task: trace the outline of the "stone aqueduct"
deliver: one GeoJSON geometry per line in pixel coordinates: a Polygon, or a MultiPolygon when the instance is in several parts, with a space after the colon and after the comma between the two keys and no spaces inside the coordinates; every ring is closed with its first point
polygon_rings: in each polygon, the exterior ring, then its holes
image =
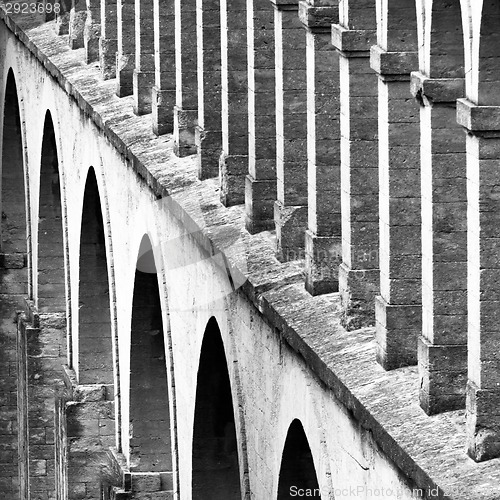
{"type": "Polygon", "coordinates": [[[328,499],[414,498],[495,499],[500,498],[500,223],[500,4],[495,0],[278,0],[73,0],[72,4],[4,2],[0,14],[0,112],[2,183],[0,326],[0,491],[9,499],[283,499],[308,495],[328,499]]]}

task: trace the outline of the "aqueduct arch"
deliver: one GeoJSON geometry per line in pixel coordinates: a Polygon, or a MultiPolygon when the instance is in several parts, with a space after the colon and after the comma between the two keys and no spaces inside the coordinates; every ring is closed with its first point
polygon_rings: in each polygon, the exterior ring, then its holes
{"type": "Polygon", "coordinates": [[[192,483],[194,500],[216,500],[223,498],[230,500],[237,500],[241,499],[240,472],[232,393],[223,341],[216,319],[212,316],[206,327],[202,344],[198,371],[193,436],[192,483]]]}
{"type": "Polygon", "coordinates": [[[316,498],[322,498],[320,490],[313,458],[309,444],[301,422],[296,418],[290,425],[287,434],[283,450],[279,476],[278,491],[277,500],[286,500],[298,496],[304,496],[316,498]]]}
{"type": "Polygon", "coordinates": [[[114,366],[110,306],[110,294],[103,219],[101,200],[95,172],[91,166],[86,179],[82,216],[80,243],[80,251],[79,312],[78,359],[77,372],[80,384],[113,384],[114,366]]]}
{"type": "Polygon", "coordinates": [[[21,126],[19,99],[16,83],[12,69],[9,69],[5,90],[3,129],[2,170],[2,192],[1,201],[2,211],[1,232],[2,236],[1,241],[3,254],[27,254],[26,221],[26,199],[23,136],[21,126]]]}
{"type": "Polygon", "coordinates": [[[64,226],[62,208],[62,186],[54,127],[51,112],[47,111],[45,116],[43,134],[41,158],[39,208],[38,233],[38,253],[37,300],[38,310],[42,312],[64,312],[66,308],[66,296],[64,254],[64,246],[65,239],[63,235],[64,226]]]}
{"type": "Polygon", "coordinates": [[[173,472],[172,438],[170,407],[170,394],[167,375],[167,356],[165,336],[168,335],[168,328],[163,325],[157,269],[150,240],[145,235],[141,242],[137,267],[135,272],[131,326],[130,365],[130,456],[131,470],[135,472],[173,472]]]}

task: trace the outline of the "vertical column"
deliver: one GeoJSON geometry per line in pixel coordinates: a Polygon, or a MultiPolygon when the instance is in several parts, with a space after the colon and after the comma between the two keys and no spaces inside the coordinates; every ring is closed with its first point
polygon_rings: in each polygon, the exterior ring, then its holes
{"type": "Polygon", "coordinates": [[[338,5],[325,6],[323,1],[319,6],[301,1],[299,5],[299,16],[306,29],[307,106],[307,146],[308,228],[305,234],[305,288],[313,295],[338,291],[338,269],[341,257],[340,154],[339,55],[331,43],[331,24],[338,21],[338,5]]]}
{"type": "Polygon", "coordinates": [[[69,45],[71,49],[78,49],[84,47],[84,33],[87,16],[86,5],[86,0],[71,0],[71,7],[69,23],[69,45]]]}
{"type": "Polygon", "coordinates": [[[118,43],[118,48],[116,56],[116,71],[117,85],[116,94],[120,97],[128,96],[133,94],[133,74],[135,67],[135,33],[134,29],[135,15],[135,4],[134,0],[117,0],[117,21],[118,43]]]}
{"type": "Polygon", "coordinates": [[[222,123],[222,151],[219,163],[219,173],[221,202],[226,206],[244,203],[245,177],[248,171],[248,87],[247,54],[246,0],[221,0],[221,76],[222,80],[221,93],[222,123]]]}
{"type": "Polygon", "coordinates": [[[176,105],[174,109],[174,153],[182,157],[196,153],[195,138],[195,129],[198,119],[198,94],[197,71],[197,59],[196,0],[175,0],[175,56],[176,78],[176,105]]]}
{"type": "Polygon", "coordinates": [[[467,444],[469,456],[477,462],[500,456],[500,366],[498,346],[500,342],[499,320],[500,284],[500,262],[499,257],[500,227],[498,220],[500,201],[497,190],[500,183],[500,171],[498,167],[500,159],[500,106],[477,106],[464,98],[457,101],[457,121],[469,131],[466,139],[467,159],[467,237],[468,355],[468,381],[466,390],[467,400],[467,444]]]}
{"type": "Polygon", "coordinates": [[[292,4],[273,1],[275,8],[276,81],[276,140],[277,199],[274,208],[274,216],[276,228],[276,253],[279,260],[284,261],[296,260],[304,258],[304,244],[307,221],[307,113],[305,32],[298,17],[298,3],[292,4]]]}
{"type": "Polygon", "coordinates": [[[174,0],[154,0],[154,52],[155,74],[155,84],[152,89],[152,122],[153,132],[157,135],[173,132],[173,110],[175,103],[175,23],[174,0]]]}
{"type": "Polygon", "coordinates": [[[410,93],[410,71],[419,65],[417,52],[393,52],[385,50],[379,46],[373,46],[371,53],[372,68],[379,74],[379,162],[380,252],[379,256],[380,270],[380,295],[376,299],[376,322],[377,360],[386,370],[417,364],[417,339],[421,332],[421,235],[419,106],[410,93]]]}
{"type": "Polygon", "coordinates": [[[421,379],[420,404],[427,413],[431,414],[463,407],[465,402],[467,343],[467,211],[465,138],[456,121],[456,99],[464,94],[464,78],[430,79],[419,73],[412,73],[412,92],[421,100],[421,142],[422,208],[422,321],[422,336],[419,340],[419,371],[421,379]]]}
{"type": "Polygon", "coordinates": [[[269,0],[247,0],[248,65],[249,161],[249,170],[245,182],[246,229],[251,233],[274,228],[274,203],[276,199],[276,139],[275,90],[274,19],[273,8],[269,0]]]}
{"type": "Polygon", "coordinates": [[[368,8],[363,4],[356,9],[352,0],[340,11],[340,25],[332,25],[332,43],[340,52],[340,114],[341,136],[341,197],[342,219],[342,262],[339,272],[339,287],[344,313],[344,324],[350,330],[374,324],[374,300],[379,290],[378,171],[378,135],[377,74],[370,69],[369,50],[376,40],[375,23],[375,6],[368,8]],[[348,29],[345,19],[357,29],[348,29]]]}
{"type": "Polygon", "coordinates": [[[59,0],[59,12],[56,13],[55,18],[55,31],[57,35],[64,35],[69,33],[69,29],[72,3],[71,0],[59,0]]]}
{"type": "Polygon", "coordinates": [[[154,37],[153,0],[135,0],[135,67],[133,76],[134,113],[138,115],[146,114],[151,112],[152,87],[154,82],[155,75],[154,54],[154,37]]]}
{"type": "Polygon", "coordinates": [[[117,0],[101,0],[101,36],[99,42],[99,54],[101,74],[104,80],[110,79],[116,77],[116,54],[118,49],[117,18],[117,0]]]}
{"type": "Polygon", "coordinates": [[[220,2],[213,2],[205,0],[197,0],[196,4],[197,8],[198,68],[198,124],[195,138],[198,157],[198,175],[200,179],[204,179],[217,176],[219,172],[219,158],[221,153],[222,143],[221,98],[221,27],[220,2]]]}
{"type": "Polygon", "coordinates": [[[90,64],[99,60],[99,43],[101,28],[101,16],[100,18],[101,10],[101,0],[86,0],[87,14],[84,29],[84,43],[86,64],[90,64]]]}

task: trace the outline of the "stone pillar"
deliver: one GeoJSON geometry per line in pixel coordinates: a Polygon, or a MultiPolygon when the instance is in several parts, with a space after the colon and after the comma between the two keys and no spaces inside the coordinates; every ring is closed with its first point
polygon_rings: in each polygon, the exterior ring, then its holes
{"type": "Polygon", "coordinates": [[[198,50],[197,56],[198,66],[198,124],[195,134],[198,164],[198,175],[200,179],[204,179],[217,176],[219,172],[219,162],[222,146],[221,91],[221,35],[220,12],[220,2],[213,2],[205,0],[197,0],[196,7],[198,50]]]}
{"type": "Polygon", "coordinates": [[[500,159],[500,106],[479,106],[461,98],[457,103],[457,120],[468,132],[466,141],[467,157],[467,244],[468,344],[468,381],[466,390],[467,444],[469,456],[477,462],[500,456],[500,364],[498,350],[500,339],[499,321],[500,277],[500,262],[499,257],[500,227],[498,220],[500,201],[497,190],[500,183],[500,171],[498,167],[500,159]]]}
{"type": "Polygon", "coordinates": [[[86,0],[87,14],[84,29],[84,37],[85,59],[87,64],[99,61],[99,42],[101,30],[101,0],[86,0]]]}
{"type": "Polygon", "coordinates": [[[152,89],[155,77],[154,50],[154,35],[153,0],[135,0],[135,68],[133,72],[133,81],[134,113],[138,115],[146,114],[152,112],[151,98],[152,100],[152,89]]]}
{"type": "Polygon", "coordinates": [[[340,158],[339,54],[331,44],[331,24],[338,21],[338,6],[313,5],[301,0],[299,4],[299,16],[306,30],[307,106],[307,170],[308,202],[308,228],[305,234],[305,288],[313,295],[338,291],[338,270],[341,260],[340,158]]]}
{"type": "Polygon", "coordinates": [[[69,34],[69,30],[71,11],[72,4],[71,0],[59,0],[59,12],[56,12],[55,17],[55,33],[58,35],[64,35],[69,34]]]}
{"type": "Polygon", "coordinates": [[[117,31],[117,0],[101,0],[101,36],[99,42],[99,56],[101,73],[104,81],[116,77],[116,56],[118,48],[117,31]]]}
{"type": "Polygon", "coordinates": [[[379,74],[379,162],[380,252],[379,256],[380,270],[380,295],[376,299],[376,322],[377,360],[386,370],[417,364],[417,339],[421,332],[421,294],[421,231],[419,106],[410,93],[410,71],[418,66],[418,54],[414,52],[391,52],[377,45],[371,48],[371,66],[379,74]]]}
{"type": "Polygon", "coordinates": [[[221,94],[222,122],[222,151],[219,163],[220,195],[222,203],[226,206],[244,203],[245,177],[248,171],[248,86],[247,53],[246,0],[221,0],[221,75],[222,79],[221,94]]]}
{"type": "Polygon", "coordinates": [[[118,48],[116,56],[116,71],[117,85],[116,94],[120,97],[128,96],[133,94],[133,74],[135,67],[135,33],[134,29],[135,15],[135,5],[134,0],[117,0],[117,16],[118,48]]]}
{"type": "Polygon", "coordinates": [[[68,32],[69,30],[69,45],[71,49],[78,49],[84,47],[84,33],[87,16],[86,5],[86,0],[71,0],[71,7],[68,32]]]}
{"type": "Polygon", "coordinates": [[[307,123],[306,62],[305,33],[298,16],[298,3],[284,3],[280,0],[272,0],[275,9],[276,91],[276,140],[277,199],[274,208],[274,216],[276,228],[276,254],[278,259],[285,262],[304,258],[305,231],[307,224],[307,123]]]}
{"type": "Polygon", "coordinates": [[[460,408],[464,407],[467,370],[467,209],[465,136],[456,121],[456,99],[464,94],[464,78],[448,78],[444,79],[428,78],[421,73],[412,73],[412,93],[421,101],[421,142],[422,208],[422,321],[422,336],[419,341],[420,405],[429,414],[460,408]]]}
{"type": "Polygon", "coordinates": [[[174,0],[154,0],[154,53],[155,75],[155,84],[152,89],[152,122],[153,132],[157,135],[173,132],[173,111],[175,103],[175,25],[174,0]]]}
{"type": "Polygon", "coordinates": [[[341,175],[342,241],[342,262],[339,272],[339,287],[344,313],[344,325],[350,330],[374,324],[374,300],[379,290],[378,163],[378,135],[377,75],[370,67],[370,47],[376,42],[375,19],[375,6],[365,9],[363,4],[356,9],[352,2],[340,11],[340,24],[332,26],[332,43],[340,52],[340,75],[341,175]],[[344,17],[354,26],[355,30],[349,29],[344,17]]]}
{"type": "Polygon", "coordinates": [[[249,172],[246,178],[245,189],[246,228],[251,234],[274,228],[274,203],[276,199],[276,121],[275,108],[276,104],[275,95],[274,17],[273,8],[269,0],[247,0],[248,51],[248,75],[249,151],[249,172]]]}
{"type": "Polygon", "coordinates": [[[182,157],[196,153],[195,138],[195,129],[198,119],[198,94],[197,71],[197,59],[196,0],[175,0],[175,56],[176,78],[176,104],[174,110],[174,151],[176,155],[182,157]]]}

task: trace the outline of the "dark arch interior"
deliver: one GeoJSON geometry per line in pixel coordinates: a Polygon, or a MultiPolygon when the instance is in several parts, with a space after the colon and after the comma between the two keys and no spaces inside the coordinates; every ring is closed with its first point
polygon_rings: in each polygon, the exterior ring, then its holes
{"type": "Polygon", "coordinates": [[[2,152],[2,172],[1,221],[2,236],[1,241],[3,254],[14,254],[18,253],[27,254],[26,225],[25,188],[24,177],[23,158],[22,135],[17,90],[13,74],[10,69],[7,80],[4,113],[3,143],[2,152]]]}
{"type": "Polygon", "coordinates": [[[500,45],[500,3],[496,0],[484,0],[483,7],[480,42],[479,81],[479,105],[500,105],[500,99],[498,91],[500,80],[500,52],[498,48],[500,45]]]}
{"type": "Polygon", "coordinates": [[[56,144],[53,123],[50,112],[47,112],[45,120],[41,161],[39,218],[38,237],[38,307],[40,311],[65,311],[65,285],[63,235],[60,182],[56,144]]]}
{"type": "Polygon", "coordinates": [[[165,355],[164,338],[159,291],[156,272],[142,272],[136,269],[134,288],[131,333],[130,398],[130,434],[131,470],[143,472],[172,471],[172,461],[168,388],[165,355]]]}
{"type": "Polygon", "coordinates": [[[430,64],[430,76],[442,78],[464,78],[464,40],[463,33],[460,0],[433,0],[431,36],[430,41],[431,45],[430,52],[431,59],[430,64]]]}
{"type": "Polygon", "coordinates": [[[296,419],[291,424],[288,432],[283,453],[279,477],[278,496],[278,500],[286,500],[292,498],[296,498],[298,490],[306,490],[311,493],[307,497],[317,498],[321,498],[319,487],[311,451],[302,425],[300,421],[296,419]]]}
{"type": "Polygon", "coordinates": [[[196,401],[193,442],[193,488],[192,499],[197,500],[241,500],[240,481],[236,433],[230,382],[222,339],[216,321],[212,317],[207,326],[202,345],[197,381],[196,401]]]}
{"type": "Polygon", "coordinates": [[[79,314],[79,384],[113,384],[113,365],[109,289],[104,230],[98,186],[94,171],[91,167],[86,183],[83,207],[80,248],[79,314]]]}

